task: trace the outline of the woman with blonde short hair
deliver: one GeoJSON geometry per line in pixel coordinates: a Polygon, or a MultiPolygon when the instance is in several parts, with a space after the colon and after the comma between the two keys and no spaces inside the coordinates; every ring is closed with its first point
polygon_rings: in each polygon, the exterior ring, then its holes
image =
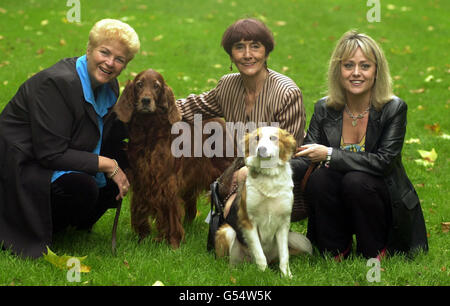
{"type": "Polygon", "coordinates": [[[330,60],[328,79],[328,96],[323,98],[316,103],[302,151],[296,154],[298,163],[313,164],[319,165],[310,176],[306,188],[306,198],[309,205],[308,237],[322,253],[328,252],[338,260],[347,257],[352,250],[353,234],[356,236],[357,252],[365,257],[382,257],[388,252],[392,254],[398,252],[411,254],[415,251],[428,249],[425,224],[418,196],[406,173],[401,160],[401,153],[406,130],[407,106],[405,102],[392,94],[390,73],[386,59],[381,49],[374,40],[367,35],[350,30],[339,40],[330,60]]]}
{"type": "Polygon", "coordinates": [[[0,182],[0,245],[19,255],[30,257],[39,257],[51,243],[53,234],[70,226],[89,230],[108,208],[116,207],[128,191],[129,183],[122,169],[127,164],[123,149],[123,143],[126,133],[122,124],[111,111],[119,95],[118,77],[139,50],[140,46],[138,35],[129,25],[118,20],[104,19],[96,23],[90,31],[86,55],[62,59],[54,65],[38,73],[22,84],[17,92],[0,114],[0,172],[3,178],[0,182]]]}

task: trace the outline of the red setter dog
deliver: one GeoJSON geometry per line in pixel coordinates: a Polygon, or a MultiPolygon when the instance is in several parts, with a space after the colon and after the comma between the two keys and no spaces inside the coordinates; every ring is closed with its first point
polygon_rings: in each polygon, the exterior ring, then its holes
{"type": "MultiPolygon", "coordinates": [[[[119,119],[128,124],[129,138],[127,152],[131,170],[129,177],[132,189],[131,204],[131,225],[139,237],[139,241],[149,235],[151,230],[149,221],[149,217],[155,218],[158,234],[157,241],[166,240],[174,248],[178,248],[184,237],[184,230],[182,224],[182,219],[189,222],[195,218],[197,212],[196,201],[199,194],[204,190],[209,189],[209,185],[231,164],[231,159],[224,157],[175,157],[171,151],[172,142],[179,135],[172,135],[171,130],[173,124],[181,120],[181,116],[177,109],[173,92],[158,72],[150,69],[138,74],[133,81],[129,81],[114,109],[119,119]]],[[[211,119],[202,122],[219,121],[225,132],[225,122],[220,119],[211,119]]]]}

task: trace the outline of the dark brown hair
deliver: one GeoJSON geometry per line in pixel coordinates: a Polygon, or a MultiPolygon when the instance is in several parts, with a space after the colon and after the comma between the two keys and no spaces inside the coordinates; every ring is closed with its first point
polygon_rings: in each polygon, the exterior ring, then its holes
{"type": "Polygon", "coordinates": [[[242,40],[242,39],[256,41],[261,43],[264,45],[266,52],[266,57],[274,48],[274,39],[272,33],[262,21],[256,19],[250,18],[242,19],[237,21],[227,28],[223,35],[221,44],[225,51],[231,56],[231,52],[233,44],[242,40]]]}

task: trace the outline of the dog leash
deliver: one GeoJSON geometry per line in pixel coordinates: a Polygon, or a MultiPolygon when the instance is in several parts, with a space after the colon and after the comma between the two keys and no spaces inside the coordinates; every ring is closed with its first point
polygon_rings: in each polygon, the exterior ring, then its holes
{"type": "Polygon", "coordinates": [[[304,192],[306,187],[306,185],[310,175],[317,165],[318,164],[312,163],[311,163],[308,168],[304,176],[301,181],[301,188],[302,192],[304,192]]]}
{"type": "Polygon", "coordinates": [[[117,205],[115,217],[112,230],[112,251],[113,255],[116,255],[116,235],[118,223],[119,218],[121,209],[122,201],[119,201],[118,205],[117,205]]]}

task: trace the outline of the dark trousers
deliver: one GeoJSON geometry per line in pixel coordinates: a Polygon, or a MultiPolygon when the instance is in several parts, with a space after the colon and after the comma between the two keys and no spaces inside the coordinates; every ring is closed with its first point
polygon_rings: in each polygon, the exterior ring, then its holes
{"type": "Polygon", "coordinates": [[[60,177],[51,184],[51,204],[53,227],[53,232],[58,232],[70,226],[80,229],[90,229],[100,218],[106,211],[109,208],[117,207],[118,203],[115,198],[119,192],[115,183],[108,179],[105,187],[99,188],[92,176],[82,173],[68,173],[60,177]]]}
{"type": "Polygon", "coordinates": [[[382,178],[365,173],[355,171],[344,173],[322,167],[317,169],[311,174],[306,187],[306,196],[309,207],[308,237],[319,249],[322,253],[328,252],[335,256],[347,250],[351,244],[355,233],[357,244],[357,252],[367,258],[376,257],[381,250],[386,247],[388,232],[391,225],[391,211],[388,191],[382,178]]]}

